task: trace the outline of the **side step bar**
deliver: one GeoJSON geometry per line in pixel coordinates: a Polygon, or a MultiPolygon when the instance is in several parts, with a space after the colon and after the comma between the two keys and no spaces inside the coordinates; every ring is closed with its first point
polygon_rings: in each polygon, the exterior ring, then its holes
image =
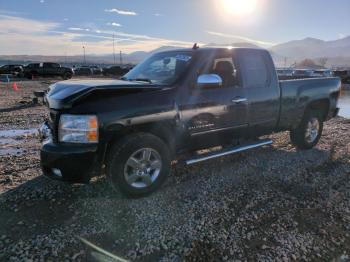
{"type": "Polygon", "coordinates": [[[237,153],[255,148],[263,146],[272,144],[273,142],[270,140],[265,140],[261,141],[256,142],[258,143],[251,144],[235,147],[228,149],[226,149],[217,153],[214,153],[206,155],[205,156],[192,159],[186,161],[187,166],[188,165],[191,165],[196,163],[224,156],[237,153]]]}

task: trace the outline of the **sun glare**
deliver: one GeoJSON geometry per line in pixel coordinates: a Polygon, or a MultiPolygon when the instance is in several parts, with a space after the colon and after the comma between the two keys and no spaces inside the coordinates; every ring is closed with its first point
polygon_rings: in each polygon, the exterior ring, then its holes
{"type": "Polygon", "coordinates": [[[221,0],[222,2],[222,8],[228,13],[234,15],[242,16],[251,14],[256,10],[257,6],[257,0],[221,0]]]}

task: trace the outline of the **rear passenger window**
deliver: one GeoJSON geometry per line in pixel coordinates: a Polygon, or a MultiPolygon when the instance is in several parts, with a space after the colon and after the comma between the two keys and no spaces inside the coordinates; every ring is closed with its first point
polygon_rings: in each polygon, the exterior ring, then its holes
{"type": "Polygon", "coordinates": [[[247,52],[243,54],[241,59],[242,63],[243,71],[245,75],[246,86],[250,88],[263,88],[268,87],[269,83],[269,73],[268,68],[265,62],[265,58],[261,52],[247,52]]]}

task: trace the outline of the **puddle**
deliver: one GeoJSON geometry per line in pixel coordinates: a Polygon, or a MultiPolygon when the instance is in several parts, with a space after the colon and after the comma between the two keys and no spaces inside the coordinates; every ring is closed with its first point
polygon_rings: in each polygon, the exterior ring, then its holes
{"type": "Polygon", "coordinates": [[[0,156],[19,156],[24,154],[25,150],[17,147],[20,143],[20,138],[23,137],[31,136],[39,134],[37,129],[24,129],[22,130],[0,130],[0,156]]]}
{"type": "Polygon", "coordinates": [[[23,149],[9,148],[0,148],[0,156],[18,156],[23,154],[24,152],[24,150],[23,149]]]}
{"type": "Polygon", "coordinates": [[[0,130],[0,139],[5,138],[13,138],[17,137],[33,135],[37,135],[38,133],[38,129],[18,129],[13,130],[0,130]]]}
{"type": "Polygon", "coordinates": [[[19,141],[15,139],[11,138],[6,138],[0,137],[0,146],[5,145],[15,145],[19,144],[19,141]]]}

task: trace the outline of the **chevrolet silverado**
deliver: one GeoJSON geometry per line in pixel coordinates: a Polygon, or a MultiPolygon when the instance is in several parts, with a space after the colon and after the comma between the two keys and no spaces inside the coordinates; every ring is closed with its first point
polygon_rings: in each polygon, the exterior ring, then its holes
{"type": "Polygon", "coordinates": [[[44,174],[59,180],[75,182],[88,182],[92,176],[105,173],[112,187],[130,196],[141,196],[154,191],[164,182],[171,169],[172,160],[176,160],[180,154],[193,155],[185,161],[188,165],[265,145],[272,144],[271,140],[259,140],[260,136],[282,131],[289,131],[291,141],[298,149],[310,149],[316,145],[322,133],[323,122],[337,115],[338,111],[337,104],[340,91],[340,79],[332,77],[279,81],[272,58],[267,50],[246,48],[196,48],[184,49],[156,53],[134,68],[119,80],[71,80],[55,83],[50,87],[45,99],[50,111],[50,119],[40,128],[42,136],[41,163],[44,174]],[[209,154],[196,154],[200,149],[208,149],[216,147],[222,150],[208,150],[209,154]]]}

